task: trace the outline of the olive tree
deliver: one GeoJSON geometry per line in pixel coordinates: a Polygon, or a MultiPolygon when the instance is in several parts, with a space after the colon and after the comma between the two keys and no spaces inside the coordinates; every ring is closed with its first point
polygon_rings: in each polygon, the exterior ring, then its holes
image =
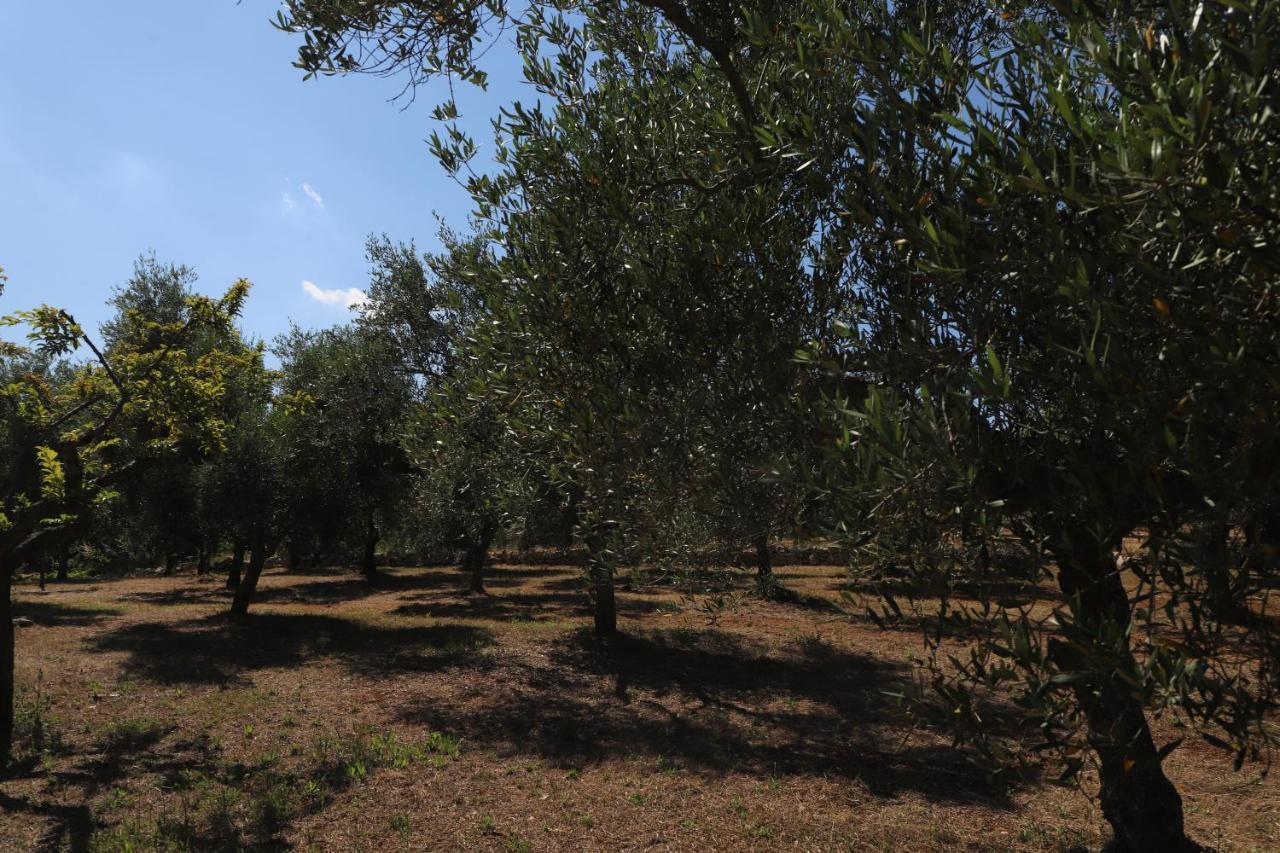
{"type": "MultiPolygon", "coordinates": [[[[1128,5],[1061,3],[1046,12],[1016,12],[1002,37],[970,55],[957,55],[923,9],[910,29],[886,9],[880,26],[856,26],[828,8],[824,27],[805,28],[795,61],[821,86],[846,58],[880,68],[849,113],[844,155],[831,159],[834,204],[866,223],[858,248],[868,260],[856,277],[844,348],[871,389],[864,402],[846,403],[848,431],[838,458],[851,501],[847,519],[871,577],[943,598],[944,617],[953,592],[1004,578],[990,551],[1011,536],[1022,543],[1061,602],[1010,609],[987,597],[959,615],[994,632],[964,655],[935,658],[933,681],[951,719],[978,739],[987,736],[980,699],[990,691],[1010,694],[1073,772],[1091,752],[1099,773],[1101,806],[1121,850],[1188,850],[1180,796],[1161,766],[1180,738],[1158,744],[1148,714],[1198,732],[1234,751],[1237,764],[1275,739],[1265,715],[1275,705],[1274,642],[1268,623],[1255,619],[1244,634],[1221,629],[1222,597],[1259,616],[1258,578],[1225,586],[1189,536],[1270,505],[1269,487],[1256,473],[1277,448],[1275,378],[1280,356],[1273,297],[1277,271],[1276,168],[1275,75],[1280,6],[1266,2],[1234,6],[1155,4],[1136,17],[1128,5]]],[[[805,151],[817,145],[796,112],[773,128],[778,148],[805,151]]]]}

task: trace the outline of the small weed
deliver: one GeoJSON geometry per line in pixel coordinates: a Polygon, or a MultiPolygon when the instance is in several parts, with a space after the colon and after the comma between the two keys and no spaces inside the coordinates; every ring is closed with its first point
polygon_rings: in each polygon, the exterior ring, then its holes
{"type": "Polygon", "coordinates": [[[310,779],[305,782],[303,786],[303,793],[313,808],[317,811],[324,808],[328,801],[327,788],[315,779],[310,779]]]}
{"type": "Polygon", "coordinates": [[[493,834],[495,831],[495,822],[493,817],[489,815],[486,815],[481,817],[479,824],[480,831],[484,834],[493,834]]]}
{"type": "Polygon", "coordinates": [[[795,642],[804,656],[812,658],[820,658],[829,656],[832,651],[830,644],[817,632],[795,637],[795,642]]]}
{"type": "Polygon", "coordinates": [[[435,767],[459,758],[460,752],[461,740],[455,736],[439,732],[429,732],[425,740],[426,749],[433,755],[444,761],[440,762],[431,762],[435,767]]]}
{"type": "Polygon", "coordinates": [[[397,833],[406,834],[411,830],[411,822],[408,816],[402,812],[397,812],[390,817],[389,824],[391,829],[397,833]]]}
{"type": "Polygon", "coordinates": [[[105,810],[116,810],[126,808],[132,805],[136,799],[130,792],[123,788],[119,787],[113,787],[104,799],[103,806],[105,810]]]}
{"type": "Polygon", "coordinates": [[[569,780],[577,780],[581,778],[581,771],[576,768],[571,768],[565,773],[565,778],[569,780]]]}
{"type": "Polygon", "coordinates": [[[628,801],[634,805],[639,806],[644,806],[648,800],[648,796],[641,793],[636,793],[628,796],[628,801]]]}
{"type": "Polygon", "coordinates": [[[13,730],[14,742],[21,746],[21,751],[34,758],[39,757],[42,761],[63,750],[63,740],[56,722],[49,713],[53,703],[43,689],[43,671],[37,674],[34,690],[20,694],[15,700],[13,730]]]}
{"type": "Polygon", "coordinates": [[[274,836],[283,829],[291,817],[293,810],[288,788],[281,784],[275,784],[253,801],[253,819],[260,831],[269,836],[274,836]]]}
{"type": "Polygon", "coordinates": [[[664,756],[659,756],[657,760],[657,769],[662,773],[668,775],[674,775],[679,771],[680,767],[668,759],[664,756]]]}
{"type": "Polygon", "coordinates": [[[529,853],[533,850],[530,842],[514,835],[504,840],[504,848],[512,853],[529,853]]]}

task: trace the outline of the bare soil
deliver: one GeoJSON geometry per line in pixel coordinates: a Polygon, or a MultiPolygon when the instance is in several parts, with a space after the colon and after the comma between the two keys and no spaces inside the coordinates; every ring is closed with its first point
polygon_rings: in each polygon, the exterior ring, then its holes
{"type": "MultiPolygon", "coordinates": [[[[0,850],[850,850],[1062,850],[1100,847],[1108,835],[1085,776],[1082,790],[1027,778],[994,780],[945,738],[909,720],[891,693],[923,653],[917,629],[886,630],[838,610],[844,573],[838,566],[785,566],[776,573],[799,601],[769,602],[742,591],[707,605],[668,588],[619,593],[621,639],[607,646],[594,641],[579,571],[574,566],[504,565],[492,570],[486,596],[467,596],[462,572],[449,568],[388,569],[374,586],[345,571],[265,574],[248,622],[230,623],[220,577],[146,577],[18,587],[16,611],[34,624],[18,629],[19,712],[27,759],[0,786],[0,850]]],[[[1225,851],[1280,850],[1280,785],[1255,765],[1233,773],[1229,755],[1190,738],[1165,765],[1184,796],[1189,830],[1197,840],[1225,851]]]]}

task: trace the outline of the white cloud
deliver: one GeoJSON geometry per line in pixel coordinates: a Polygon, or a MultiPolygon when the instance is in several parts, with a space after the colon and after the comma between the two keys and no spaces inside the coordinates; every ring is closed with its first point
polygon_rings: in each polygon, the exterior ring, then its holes
{"type": "Polygon", "coordinates": [[[340,305],[348,309],[363,306],[368,302],[368,296],[358,288],[341,288],[325,289],[318,287],[314,282],[303,280],[302,285],[303,289],[310,298],[324,305],[340,305]]]}
{"type": "Polygon", "coordinates": [[[296,208],[296,204],[291,194],[287,191],[282,194],[281,203],[281,208],[282,212],[287,214],[296,208]]]}
{"type": "Polygon", "coordinates": [[[317,191],[308,183],[304,182],[301,187],[303,192],[313,203],[317,208],[321,209],[325,208],[323,199],[317,191]]]}

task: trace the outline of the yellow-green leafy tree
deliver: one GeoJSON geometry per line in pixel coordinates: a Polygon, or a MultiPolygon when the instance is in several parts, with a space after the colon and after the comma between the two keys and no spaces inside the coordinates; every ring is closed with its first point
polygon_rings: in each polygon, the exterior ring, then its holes
{"type": "Polygon", "coordinates": [[[223,399],[232,376],[254,364],[260,355],[244,348],[191,348],[191,342],[208,330],[229,330],[249,291],[247,280],[235,282],[221,298],[191,295],[176,318],[162,320],[136,316],[129,332],[107,348],[101,347],[67,311],[47,305],[6,315],[0,325],[25,328],[29,346],[3,343],[0,357],[0,444],[12,464],[0,476],[0,764],[9,761],[13,745],[14,651],[11,592],[14,570],[28,555],[74,540],[81,534],[93,507],[114,498],[113,485],[130,471],[164,455],[183,443],[215,451],[224,439],[223,399]],[[56,377],[49,364],[64,363],[56,377]]]}

